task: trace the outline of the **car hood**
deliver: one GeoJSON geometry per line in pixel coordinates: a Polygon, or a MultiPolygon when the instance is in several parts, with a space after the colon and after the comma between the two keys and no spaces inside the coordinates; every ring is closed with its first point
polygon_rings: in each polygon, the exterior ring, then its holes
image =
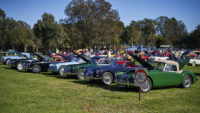
{"type": "Polygon", "coordinates": [[[144,67],[151,70],[151,69],[155,68],[153,66],[141,58],[133,54],[130,54],[130,56],[131,56],[137,61],[144,67]]]}
{"type": "Polygon", "coordinates": [[[3,57],[4,59],[11,58],[21,58],[23,57],[15,56],[5,56],[3,57]]]}

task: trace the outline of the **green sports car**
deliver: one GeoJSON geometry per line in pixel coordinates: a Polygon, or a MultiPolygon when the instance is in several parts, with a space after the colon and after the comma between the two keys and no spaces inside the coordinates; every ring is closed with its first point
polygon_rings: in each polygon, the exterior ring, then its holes
{"type": "MultiPolygon", "coordinates": [[[[197,81],[197,79],[196,75],[192,72],[184,70],[182,70],[184,66],[184,65],[188,63],[188,61],[184,61],[184,60],[176,62],[177,61],[167,60],[160,60],[154,61],[151,63],[149,63],[136,56],[137,55],[130,54],[133,58],[139,62],[147,71],[147,78],[143,85],[141,87],[141,91],[145,93],[146,92],[150,91],[152,88],[161,87],[178,86],[182,86],[183,88],[187,88],[191,87],[191,84],[197,81]]],[[[135,71],[130,71],[132,72],[125,71],[127,72],[120,72],[116,73],[115,81],[120,85],[131,85],[135,86],[135,71]]]]}

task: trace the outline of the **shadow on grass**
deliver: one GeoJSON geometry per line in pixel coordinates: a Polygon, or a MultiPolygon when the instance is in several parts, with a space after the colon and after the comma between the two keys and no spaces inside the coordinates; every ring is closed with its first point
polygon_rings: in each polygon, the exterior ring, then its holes
{"type": "Polygon", "coordinates": [[[72,81],[72,82],[80,84],[89,86],[90,87],[97,87],[102,88],[106,90],[114,91],[121,92],[133,92],[131,91],[135,92],[138,92],[138,88],[136,87],[129,87],[123,86],[125,87],[120,87],[114,83],[111,85],[107,85],[103,84],[100,80],[76,80],[72,81]]]}
{"type": "MultiPolygon", "coordinates": [[[[126,86],[119,86],[115,84],[117,83],[110,84],[112,85],[107,85],[103,84],[100,80],[90,80],[92,81],[84,80],[76,80],[72,81],[72,82],[80,84],[89,86],[90,87],[97,87],[102,88],[106,90],[121,92],[139,92],[139,88],[134,86],[128,86],[130,87],[126,86]]],[[[177,88],[180,89],[184,89],[180,86],[170,86],[166,87],[157,87],[152,89],[151,91],[159,91],[157,90],[163,91],[168,89],[172,89],[172,90],[177,88]]]]}
{"type": "Polygon", "coordinates": [[[41,73],[47,77],[54,77],[60,79],[76,79],[76,76],[69,75],[67,76],[60,76],[59,74],[55,73],[45,72],[47,73],[41,73]]]}
{"type": "Polygon", "coordinates": [[[200,73],[195,73],[196,76],[200,76],[200,73]]]}

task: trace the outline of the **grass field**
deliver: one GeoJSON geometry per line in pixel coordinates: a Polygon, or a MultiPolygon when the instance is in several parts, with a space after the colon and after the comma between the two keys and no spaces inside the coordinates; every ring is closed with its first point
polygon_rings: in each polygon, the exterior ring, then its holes
{"type": "MultiPolygon", "coordinates": [[[[174,113],[200,113],[200,80],[193,84],[191,88],[186,89],[180,88],[175,88],[155,89],[147,93],[141,93],[141,101],[138,101],[138,88],[130,88],[126,89],[122,87],[117,87],[115,83],[110,86],[106,86],[99,82],[95,82],[81,81],[76,79],[72,77],[65,78],[61,78],[55,75],[48,73],[36,74],[25,72],[19,72],[10,68],[10,67],[0,64],[0,113],[80,113],[84,112],[101,113],[146,113],[150,112],[155,113],[163,113],[167,112],[174,113]]],[[[185,69],[193,71],[198,74],[200,73],[200,67],[194,67],[187,66],[185,69]]],[[[200,76],[197,77],[200,79],[200,76]]]]}

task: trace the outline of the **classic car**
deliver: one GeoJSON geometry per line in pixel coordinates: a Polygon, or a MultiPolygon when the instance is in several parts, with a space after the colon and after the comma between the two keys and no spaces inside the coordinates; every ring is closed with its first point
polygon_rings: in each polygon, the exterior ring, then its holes
{"type": "MultiPolygon", "coordinates": [[[[47,72],[49,68],[49,64],[53,62],[67,62],[71,61],[71,57],[70,59],[69,56],[59,55],[60,54],[56,55],[52,55],[45,57],[42,56],[38,54],[34,54],[37,56],[37,60],[25,60],[19,63],[24,66],[23,67],[24,70],[31,71],[35,73],[43,72],[47,72]]],[[[18,68],[18,65],[17,66],[18,68]]]]}
{"type": "Polygon", "coordinates": [[[83,79],[84,76],[83,75],[85,69],[84,68],[95,66],[100,65],[98,66],[105,65],[109,65],[111,61],[111,59],[107,57],[103,57],[97,56],[93,57],[88,60],[88,59],[82,56],[79,57],[83,57],[82,59],[86,62],[82,64],[76,64],[64,66],[60,67],[59,72],[59,74],[63,76],[64,75],[72,74],[76,74],[78,79],[83,79]]]}
{"type": "Polygon", "coordinates": [[[113,59],[110,65],[104,66],[97,66],[89,68],[86,68],[84,75],[84,78],[87,79],[91,80],[92,79],[98,79],[102,80],[103,83],[107,85],[111,84],[114,81],[115,77],[116,76],[114,76],[117,71],[128,70],[132,70],[136,67],[137,67],[139,66],[135,65],[135,62],[131,62],[124,60],[113,59]]]}
{"type": "Polygon", "coordinates": [[[10,59],[9,64],[8,65],[12,68],[17,68],[17,70],[21,71],[23,68],[22,62],[27,61],[27,60],[30,61],[38,60],[39,59],[33,56],[37,56],[33,53],[29,53],[31,54],[23,59],[10,59]]]}
{"type": "Polygon", "coordinates": [[[6,56],[2,57],[2,60],[3,64],[7,64],[8,65],[11,59],[26,59],[31,55],[28,53],[23,52],[21,53],[16,53],[19,55],[13,56],[6,56]]]}
{"type": "Polygon", "coordinates": [[[170,58],[168,57],[164,57],[156,56],[153,56],[149,57],[149,60],[166,60],[170,58]]]}
{"type": "MultiPolygon", "coordinates": [[[[143,60],[135,55],[131,54],[131,56],[139,62],[147,71],[147,79],[143,85],[142,84],[141,91],[144,92],[144,93],[149,91],[153,88],[160,87],[179,86],[181,86],[185,88],[189,88],[191,85],[193,83],[197,81],[197,79],[196,75],[192,72],[184,70],[182,70],[184,66],[184,65],[188,63],[188,61],[183,60],[176,62],[177,61],[167,60],[161,60],[153,61],[151,64],[143,60]]],[[[117,72],[115,76],[116,76],[116,78],[115,80],[118,84],[127,86],[131,85],[135,86],[135,80],[134,75],[135,77],[135,71],[129,72],[131,71],[120,71],[122,72],[117,72]]]]}
{"type": "Polygon", "coordinates": [[[54,62],[49,64],[49,71],[53,73],[58,73],[61,67],[68,66],[66,65],[80,64],[86,63],[84,60],[76,55],[72,54],[73,57],[72,57],[71,61],[67,62],[54,62]]]}
{"type": "Polygon", "coordinates": [[[192,59],[190,59],[189,64],[191,64],[193,66],[200,65],[200,55],[197,56],[192,59]]]}

